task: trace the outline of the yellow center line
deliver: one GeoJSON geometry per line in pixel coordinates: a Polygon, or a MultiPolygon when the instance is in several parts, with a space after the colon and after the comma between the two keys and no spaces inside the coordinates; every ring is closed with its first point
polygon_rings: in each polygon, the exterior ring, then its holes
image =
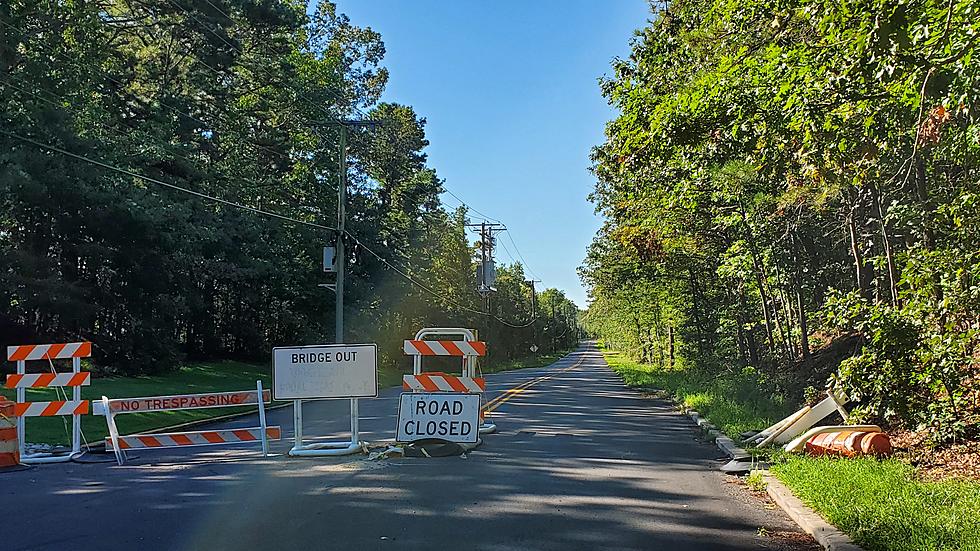
{"type": "Polygon", "coordinates": [[[572,366],[559,370],[553,373],[532,379],[503,392],[485,405],[483,409],[484,413],[488,413],[493,411],[509,400],[532,386],[575,368],[581,365],[585,358],[583,356],[576,361],[572,366]]]}

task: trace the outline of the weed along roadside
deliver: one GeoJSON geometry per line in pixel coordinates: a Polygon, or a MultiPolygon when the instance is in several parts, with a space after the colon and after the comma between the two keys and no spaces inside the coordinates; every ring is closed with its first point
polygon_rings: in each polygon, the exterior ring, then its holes
{"type": "MultiPolygon", "coordinates": [[[[802,501],[868,551],[889,551],[980,550],[980,482],[969,480],[926,481],[912,467],[899,459],[811,457],[786,453],[777,447],[750,451],[759,459],[770,463],[770,471],[802,501]]],[[[604,350],[606,360],[628,385],[636,388],[661,390],[684,407],[696,411],[735,441],[740,441],[744,432],[769,426],[793,412],[797,408],[784,398],[772,396],[745,382],[739,374],[727,377],[700,377],[689,371],[664,369],[635,362],[614,351],[604,350]]]]}

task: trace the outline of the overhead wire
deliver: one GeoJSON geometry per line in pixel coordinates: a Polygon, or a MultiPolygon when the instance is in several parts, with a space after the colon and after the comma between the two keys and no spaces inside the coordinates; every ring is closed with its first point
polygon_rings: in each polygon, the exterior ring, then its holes
{"type": "MultiPolygon", "coordinates": [[[[33,91],[22,88],[4,80],[13,76],[8,74],[6,77],[0,77],[0,82],[48,104],[52,105],[57,108],[70,112],[65,104],[69,103],[68,98],[61,97],[48,90],[43,92],[64,103],[60,103],[46,98],[33,91]]],[[[271,184],[240,176],[237,178],[258,188],[269,188],[271,184]]],[[[192,165],[199,161],[173,151],[167,151],[168,155],[181,159],[192,165]]],[[[19,82],[24,82],[23,79],[18,79],[19,82]]]]}
{"type": "Polygon", "coordinates": [[[299,219],[253,207],[199,192],[160,180],[126,169],[105,163],[67,150],[62,148],[41,142],[1,129],[0,133],[21,141],[32,144],[43,149],[54,152],[118,173],[122,174],[183,193],[195,196],[203,199],[260,215],[314,228],[336,232],[337,228],[299,219]]]}
{"type": "MultiPolygon", "coordinates": [[[[176,0],[167,0],[167,2],[183,12],[186,15],[198,23],[206,30],[233,49],[240,55],[245,56],[244,50],[239,46],[230,42],[211,28],[208,24],[202,21],[197,17],[188,9],[177,3],[176,0]]],[[[343,121],[315,102],[305,96],[294,88],[289,88],[298,98],[303,100],[309,106],[321,110],[327,117],[335,122],[343,124],[343,121]]],[[[343,102],[345,99],[329,88],[323,90],[334,99],[339,102],[343,102]]],[[[365,114],[355,105],[348,106],[359,118],[367,118],[365,114]]],[[[207,2],[232,22],[236,22],[229,15],[217,8],[211,2],[207,2]]],[[[209,67],[209,66],[201,61],[199,57],[195,57],[195,60],[209,67]]],[[[270,76],[267,72],[265,76],[270,76]]]]}
{"type": "MultiPolygon", "coordinates": [[[[13,133],[0,129],[3,134],[44,149],[62,154],[81,161],[167,188],[199,197],[203,199],[269,217],[292,223],[335,232],[337,228],[298,219],[249,206],[201,193],[115,166],[13,133]]],[[[354,236],[347,232],[361,247],[398,274],[435,297],[445,300],[447,299],[393,264],[354,236]]],[[[524,324],[514,324],[491,313],[468,307],[448,299],[449,303],[459,310],[491,317],[503,325],[514,328],[528,327],[537,320],[536,316],[524,324]]],[[[246,55],[240,47],[228,41],[184,7],[173,0],[167,1],[241,55],[246,55]]],[[[443,190],[458,201],[465,207],[490,222],[503,223],[498,219],[490,217],[467,203],[451,190],[443,186],[443,190]]],[[[295,89],[290,89],[298,98],[312,107],[318,108],[335,122],[344,123],[331,113],[311,100],[295,89]]],[[[178,110],[161,101],[161,104],[174,112],[188,117],[207,127],[211,125],[190,114],[178,110]]],[[[195,56],[195,61],[222,77],[228,76],[195,56]]],[[[235,21],[229,15],[209,1],[205,0],[210,6],[230,20],[235,21]]],[[[333,90],[325,89],[326,93],[339,101],[343,100],[333,90]]],[[[350,105],[350,110],[364,118],[363,112],[355,105],[350,105]]],[[[26,32],[1,20],[5,26],[17,31],[26,36],[26,32]]],[[[524,259],[509,231],[508,236],[522,260],[524,259]]],[[[54,103],[26,90],[16,87],[23,92],[28,93],[50,103],[54,103]]],[[[505,245],[504,249],[512,259],[516,261],[505,245]]],[[[107,79],[122,85],[119,81],[106,76],[107,79]]],[[[283,156],[283,153],[269,149],[268,150],[283,156]]],[[[258,144],[254,144],[258,147],[265,147],[258,144]]]]}
{"type": "MultiPolygon", "coordinates": [[[[160,99],[153,99],[174,114],[185,117],[198,123],[205,129],[212,129],[215,125],[207,122],[185,111],[182,111],[160,99]]],[[[249,142],[253,147],[280,156],[288,161],[294,161],[288,155],[282,152],[260,144],[249,142]]],[[[11,24],[0,17],[0,24],[18,33],[23,37],[28,37],[27,31],[11,24]]],[[[121,87],[126,87],[125,83],[103,72],[100,76],[121,87]]],[[[220,75],[220,72],[204,62],[200,63],[220,75]]],[[[65,55],[58,51],[58,58],[67,59],[65,55]]],[[[9,73],[5,76],[17,78],[21,82],[25,81],[9,73]]],[[[33,93],[19,88],[22,92],[29,93],[33,93]]],[[[55,94],[49,92],[53,97],[55,94]]],[[[58,107],[64,107],[59,104],[58,107]]],[[[222,122],[219,118],[218,122],[222,122]]]]}

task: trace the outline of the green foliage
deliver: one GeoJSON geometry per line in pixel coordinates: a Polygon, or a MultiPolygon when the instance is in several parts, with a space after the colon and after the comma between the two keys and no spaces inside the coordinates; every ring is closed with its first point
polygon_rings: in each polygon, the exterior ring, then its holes
{"type": "Polygon", "coordinates": [[[838,379],[858,398],[866,415],[905,424],[933,426],[938,440],[966,437],[977,421],[980,284],[980,200],[980,97],[980,67],[975,58],[980,27],[977,2],[863,0],[827,1],[683,0],[660,6],[652,22],[633,37],[631,57],[613,62],[614,75],[601,83],[603,93],[620,114],[606,126],[606,141],[592,152],[597,184],[591,198],[605,218],[580,271],[592,299],[584,319],[587,329],[637,359],[659,365],[690,365],[707,374],[753,366],[794,396],[808,385],[821,386],[840,358],[826,358],[810,348],[858,331],[865,345],[841,367],[838,379]]]}
{"type": "Polygon", "coordinates": [[[708,376],[685,369],[670,370],[631,361],[617,352],[604,352],[605,357],[611,368],[620,374],[628,386],[664,390],[685,406],[697,411],[731,437],[737,440],[742,432],[765,428],[791,413],[795,408],[792,403],[774,394],[772,385],[754,369],[725,373],[719,376],[708,376]]]}
{"type": "Polygon", "coordinates": [[[545,328],[560,336],[548,341],[552,349],[566,346],[578,337],[574,304],[558,296],[554,310],[534,312],[517,267],[500,270],[515,281],[495,296],[495,319],[478,314],[484,305],[474,291],[473,251],[465,232],[466,210],[451,212],[441,204],[442,180],[426,160],[425,121],[410,106],[378,102],[387,81],[383,42],[376,31],[355,26],[329,2],[254,2],[250,0],[58,2],[15,0],[0,6],[0,155],[0,344],[89,339],[102,366],[134,375],[174,370],[183,358],[265,358],[272,346],[332,341],[334,297],[318,284],[329,280],[320,267],[321,248],[337,241],[334,232],[278,221],[149,183],[134,174],[310,223],[336,226],[340,119],[369,118],[383,122],[379,129],[352,128],[349,135],[348,245],[353,237],[397,266],[397,272],[365,250],[352,246],[346,292],[348,341],[379,341],[384,363],[401,361],[401,342],[423,326],[467,326],[490,334],[494,361],[522,355],[545,328]],[[19,136],[123,169],[116,172],[22,141],[19,136]],[[511,335],[504,322],[520,325],[534,318],[533,323],[511,335]],[[408,281],[404,274],[434,290],[430,292],[408,281]]]}

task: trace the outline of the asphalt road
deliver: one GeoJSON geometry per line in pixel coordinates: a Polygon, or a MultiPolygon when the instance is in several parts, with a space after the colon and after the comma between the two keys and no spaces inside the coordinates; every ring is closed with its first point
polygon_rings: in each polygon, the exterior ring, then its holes
{"type": "MultiPolygon", "coordinates": [[[[485,436],[482,446],[463,457],[367,460],[363,457],[288,459],[289,439],[273,444],[274,456],[264,460],[253,445],[142,452],[128,464],[47,464],[27,471],[0,474],[0,501],[5,507],[0,549],[10,550],[83,549],[183,550],[214,549],[433,549],[454,548],[492,551],[546,549],[646,549],[685,550],[812,549],[789,520],[716,469],[725,461],[717,448],[698,440],[694,424],[667,404],[626,388],[594,348],[588,346],[546,368],[502,373],[488,377],[489,398],[535,379],[535,384],[509,394],[492,416],[500,432],[485,436]]],[[[374,400],[361,400],[362,436],[373,442],[393,438],[398,390],[390,389],[374,400]]],[[[304,408],[305,433],[337,440],[345,438],[346,401],[309,402],[304,408]]],[[[270,412],[269,423],[282,425],[285,438],[291,436],[292,410],[288,408],[270,412]]],[[[255,426],[255,418],[245,418],[220,427],[255,426]]]]}

